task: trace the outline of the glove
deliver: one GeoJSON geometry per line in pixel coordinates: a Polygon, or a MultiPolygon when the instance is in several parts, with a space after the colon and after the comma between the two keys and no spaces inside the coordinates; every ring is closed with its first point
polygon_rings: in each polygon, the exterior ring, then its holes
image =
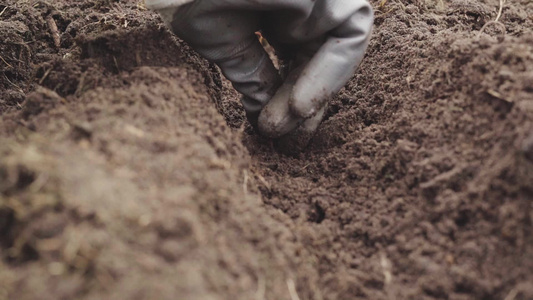
{"type": "Polygon", "coordinates": [[[371,6],[364,0],[173,0],[146,0],[147,6],[159,12],[163,19],[176,35],[185,41],[202,56],[218,65],[223,73],[243,96],[241,100],[250,122],[264,135],[271,138],[279,138],[299,129],[309,135],[316,130],[323,117],[327,100],[340,90],[352,76],[363,57],[372,28],[373,14],[371,6]],[[259,30],[274,48],[282,63],[278,71],[255,35],[259,30]]]}

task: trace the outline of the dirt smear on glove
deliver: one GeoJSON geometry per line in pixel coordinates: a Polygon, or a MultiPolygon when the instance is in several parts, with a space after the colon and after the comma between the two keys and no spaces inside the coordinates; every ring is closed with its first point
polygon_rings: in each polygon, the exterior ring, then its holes
{"type": "Polygon", "coordinates": [[[164,29],[158,18],[136,1],[7,1],[0,5],[0,273],[0,299],[508,299],[533,299],[533,22],[533,5],[527,0],[506,3],[496,24],[499,1],[383,1],[375,2],[376,25],[367,56],[352,81],[331,101],[326,119],[307,150],[293,157],[279,154],[272,143],[253,134],[246,123],[237,95],[213,68],[164,29]]]}

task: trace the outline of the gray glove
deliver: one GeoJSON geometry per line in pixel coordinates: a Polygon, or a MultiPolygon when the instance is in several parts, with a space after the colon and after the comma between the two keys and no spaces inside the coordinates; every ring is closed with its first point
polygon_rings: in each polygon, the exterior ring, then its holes
{"type": "Polygon", "coordinates": [[[364,0],[193,0],[147,0],[147,5],[159,12],[175,34],[185,41],[202,56],[218,65],[224,74],[243,95],[242,102],[250,122],[257,127],[260,133],[271,138],[279,138],[298,129],[313,134],[322,119],[328,99],[339,91],[352,76],[363,57],[371,31],[373,20],[372,7],[364,0]],[[255,35],[259,30],[276,50],[278,56],[284,63],[279,72],[275,67],[255,35]]]}

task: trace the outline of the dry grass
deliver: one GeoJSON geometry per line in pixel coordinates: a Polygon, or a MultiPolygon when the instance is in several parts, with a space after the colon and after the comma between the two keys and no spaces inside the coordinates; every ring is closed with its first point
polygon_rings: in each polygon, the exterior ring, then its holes
{"type": "Polygon", "coordinates": [[[4,8],[0,13],[0,17],[4,14],[8,7],[9,6],[5,6],[4,8]]]}
{"type": "Polygon", "coordinates": [[[13,66],[8,63],[2,56],[0,56],[0,60],[2,60],[9,68],[13,68],[13,66]]]}

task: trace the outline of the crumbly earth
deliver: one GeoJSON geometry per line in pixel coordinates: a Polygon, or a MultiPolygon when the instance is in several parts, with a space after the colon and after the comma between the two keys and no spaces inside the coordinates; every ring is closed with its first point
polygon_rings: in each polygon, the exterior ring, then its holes
{"type": "Polygon", "coordinates": [[[3,0],[0,7],[0,299],[503,299],[533,299],[533,2],[526,0],[507,1],[497,22],[499,0],[402,0],[372,1],[376,10],[375,31],[367,54],[355,77],[330,103],[326,119],[306,150],[293,156],[279,153],[275,144],[254,134],[247,124],[237,94],[215,69],[173,36],[140,1],[86,0],[33,1],[3,0]]]}

